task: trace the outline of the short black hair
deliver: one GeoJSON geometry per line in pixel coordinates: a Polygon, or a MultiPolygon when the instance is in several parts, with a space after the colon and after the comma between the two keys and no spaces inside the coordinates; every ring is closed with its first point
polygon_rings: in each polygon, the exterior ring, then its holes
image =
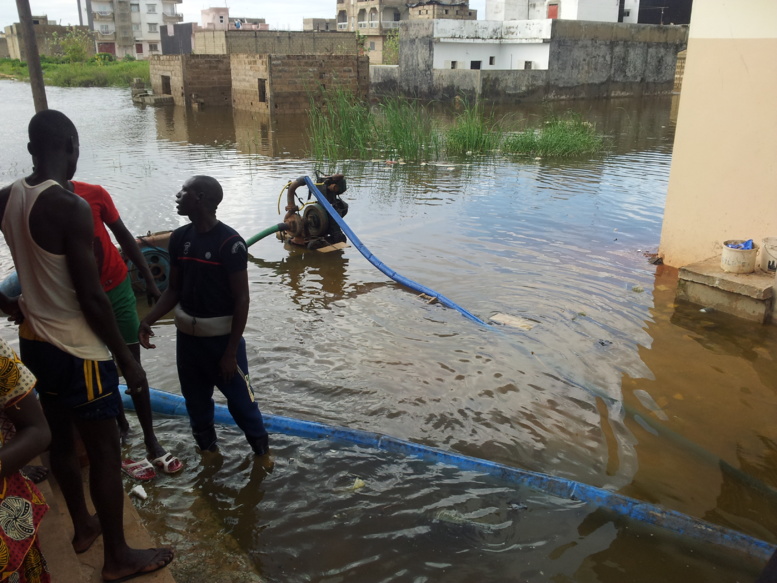
{"type": "Polygon", "coordinates": [[[191,187],[196,191],[202,193],[208,205],[214,210],[215,210],[223,199],[223,190],[220,184],[215,178],[204,175],[196,175],[192,177],[191,187]]]}
{"type": "Polygon", "coordinates": [[[59,111],[50,109],[38,112],[33,116],[28,125],[29,146],[31,154],[38,155],[47,152],[52,152],[66,147],[71,139],[78,140],[78,133],[73,123],[66,115],[59,111]]]}

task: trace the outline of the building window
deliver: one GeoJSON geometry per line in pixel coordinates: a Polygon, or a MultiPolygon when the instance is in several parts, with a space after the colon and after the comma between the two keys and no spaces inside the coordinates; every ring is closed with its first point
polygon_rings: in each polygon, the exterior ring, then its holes
{"type": "Polygon", "coordinates": [[[371,41],[369,45],[369,50],[375,51],[375,42],[371,41]]]}
{"type": "Polygon", "coordinates": [[[158,51],[158,44],[156,43],[149,43],[149,51],[158,51]]]}
{"type": "Polygon", "coordinates": [[[489,64],[490,66],[494,66],[495,64],[495,58],[496,57],[493,56],[489,57],[489,64]]]}
{"type": "Polygon", "coordinates": [[[524,64],[524,70],[531,70],[532,68],[532,61],[525,61],[524,64]]]}
{"type": "Polygon", "coordinates": [[[223,24],[224,22],[224,16],[222,15],[223,16],[219,16],[219,23],[223,24]]]}
{"type": "Polygon", "coordinates": [[[267,79],[258,79],[258,98],[260,103],[267,103],[266,87],[267,79]]]}
{"type": "Polygon", "coordinates": [[[151,14],[155,14],[156,12],[156,4],[147,4],[147,13],[151,14]]]}
{"type": "Polygon", "coordinates": [[[451,69],[456,69],[457,67],[457,61],[451,61],[451,69]]]}
{"type": "Polygon", "coordinates": [[[167,95],[172,95],[171,86],[171,77],[162,75],[161,78],[162,94],[167,95]]]}
{"type": "Polygon", "coordinates": [[[448,14],[448,10],[446,8],[444,11],[445,16],[446,15],[448,14]]]}
{"type": "Polygon", "coordinates": [[[102,24],[104,25],[100,25],[100,33],[103,34],[107,34],[110,32],[109,29],[108,25],[102,24]]]}
{"type": "Polygon", "coordinates": [[[131,4],[131,12],[139,12],[139,4],[131,4]]]}
{"type": "Polygon", "coordinates": [[[630,9],[624,9],[623,14],[624,17],[629,17],[630,15],[630,9]]]}
{"type": "Polygon", "coordinates": [[[153,33],[159,32],[158,31],[158,24],[156,23],[148,23],[148,32],[153,33]]]}
{"type": "Polygon", "coordinates": [[[481,61],[471,61],[470,69],[474,70],[478,70],[481,69],[481,61]]]}
{"type": "Polygon", "coordinates": [[[133,23],[132,26],[132,30],[135,32],[139,32],[141,29],[141,25],[138,23],[133,23]]]}
{"type": "Polygon", "coordinates": [[[135,47],[137,55],[138,54],[143,54],[143,44],[141,43],[136,43],[135,47]]]}

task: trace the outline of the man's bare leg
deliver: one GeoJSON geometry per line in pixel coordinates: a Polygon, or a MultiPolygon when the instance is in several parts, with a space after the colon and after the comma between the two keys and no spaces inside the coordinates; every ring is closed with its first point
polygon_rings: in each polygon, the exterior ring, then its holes
{"type": "MultiPolygon", "coordinates": [[[[148,455],[149,459],[156,459],[164,455],[168,452],[159,442],[155,434],[152,417],[152,410],[149,391],[145,388],[140,394],[132,394],[131,396],[144,437],[144,442],[148,455]]],[[[137,362],[140,363],[140,347],[139,343],[127,345],[130,351],[137,362]]]]}
{"type": "Polygon", "coordinates": [[[173,558],[173,551],[169,548],[133,549],[127,545],[124,533],[123,520],[124,493],[121,477],[121,457],[118,429],[115,418],[97,421],[76,420],[76,425],[82,438],[90,460],[90,493],[103,531],[104,543],[104,564],[102,575],[106,581],[120,579],[134,574],[151,572],[167,565],[173,558]]]}
{"type": "Polygon", "coordinates": [[[101,532],[100,524],[96,516],[90,514],[85,499],[80,464],[75,449],[74,432],[75,428],[69,412],[55,406],[48,408],[44,402],[44,411],[51,430],[53,439],[50,448],[50,468],[61,490],[72,521],[75,533],[72,542],[73,547],[76,553],[85,552],[99,536],[101,532]]]}

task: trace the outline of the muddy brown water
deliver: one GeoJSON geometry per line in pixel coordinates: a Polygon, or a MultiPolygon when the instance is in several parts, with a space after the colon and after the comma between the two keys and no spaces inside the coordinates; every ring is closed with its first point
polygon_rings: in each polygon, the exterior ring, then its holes
{"type": "MultiPolygon", "coordinates": [[[[383,433],[465,454],[597,485],[777,543],[775,499],[756,485],[777,486],[776,331],[675,301],[676,271],[650,265],[644,255],[657,250],[671,159],[677,98],[569,103],[553,107],[574,109],[611,138],[612,152],[591,159],[562,161],[500,156],[468,157],[427,164],[386,164],[387,155],[336,165],[348,175],[348,224],[377,257],[400,273],[438,291],[484,320],[501,313],[523,319],[525,328],[480,327],[453,310],[423,302],[371,266],[353,247],[329,255],[289,250],[270,237],[250,248],[251,315],[246,332],[251,373],[261,407],[266,412],[383,433]]],[[[194,452],[185,418],[158,418],[162,441],[187,464],[180,477],[161,476],[146,487],[150,498],[136,504],[153,535],[179,549],[173,572],[182,581],[753,581],[763,563],[718,551],[572,501],[561,500],[477,474],[335,442],[273,436],[278,468],[268,477],[257,470],[236,428],[221,428],[221,454],[204,458],[194,452]]],[[[306,156],[305,118],[266,119],[228,110],[194,111],[133,107],[126,90],[48,88],[49,105],[72,116],[82,137],[78,179],[103,184],[113,195],[125,223],[137,234],[180,226],[173,197],[185,179],[198,173],[216,176],[226,189],[219,216],[247,238],[280,220],[276,202],[285,183],[316,168],[306,156]]],[[[5,184],[30,172],[25,130],[34,109],[27,84],[0,80],[4,144],[0,157],[0,177],[5,184]]],[[[173,323],[166,318],[156,328],[158,350],[142,354],[152,386],[177,393],[173,323]]],[[[542,106],[499,110],[506,128],[543,115],[542,106]]],[[[0,244],[0,273],[13,269],[7,247],[0,244]]],[[[143,455],[138,425],[127,455],[143,455]]],[[[0,334],[14,341],[16,329],[6,322],[0,334]]]]}

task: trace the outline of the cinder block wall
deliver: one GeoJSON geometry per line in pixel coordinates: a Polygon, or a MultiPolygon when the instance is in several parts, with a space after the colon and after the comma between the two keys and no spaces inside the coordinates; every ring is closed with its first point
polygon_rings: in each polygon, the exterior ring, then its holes
{"type": "Polygon", "coordinates": [[[245,54],[231,54],[230,59],[232,74],[232,91],[231,98],[232,108],[267,113],[270,109],[271,84],[268,66],[269,55],[245,54]],[[260,92],[260,85],[263,85],[264,93],[260,92]]]}
{"type": "Polygon", "coordinates": [[[152,92],[156,95],[161,95],[166,93],[163,89],[162,76],[170,77],[170,92],[176,105],[185,105],[185,85],[183,67],[183,60],[181,55],[151,55],[148,60],[149,64],[149,73],[152,92]]]}
{"type": "Polygon", "coordinates": [[[300,113],[309,111],[310,96],[322,89],[340,89],[354,93],[366,99],[369,93],[369,61],[367,57],[357,57],[353,55],[258,55],[232,54],[231,58],[233,77],[232,106],[236,108],[260,112],[287,113],[300,113]],[[260,97],[260,88],[263,84],[265,93],[263,102],[260,97]]]}
{"type": "Polygon", "coordinates": [[[232,86],[232,79],[229,55],[207,55],[194,54],[184,55],[185,89],[185,95],[186,105],[191,105],[193,93],[197,95],[199,99],[203,100],[206,106],[229,106],[231,102],[232,86]]]}
{"type": "Polygon", "coordinates": [[[226,51],[231,54],[245,53],[279,55],[354,55],[358,53],[358,44],[356,35],[352,32],[348,32],[274,31],[226,31],[226,51]]]}

